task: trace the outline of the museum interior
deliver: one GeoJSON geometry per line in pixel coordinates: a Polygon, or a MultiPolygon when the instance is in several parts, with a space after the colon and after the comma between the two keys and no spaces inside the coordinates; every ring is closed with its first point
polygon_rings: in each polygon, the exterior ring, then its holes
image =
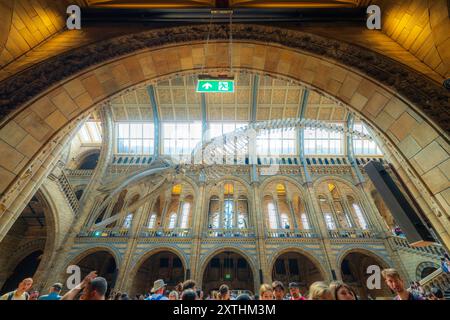
{"type": "Polygon", "coordinates": [[[391,0],[289,1],[239,0],[58,0],[0,0],[0,294],[14,290],[24,277],[33,277],[35,290],[45,291],[55,282],[66,283],[69,265],[79,266],[84,276],[94,269],[108,281],[109,288],[136,295],[150,291],[155,280],[164,279],[170,289],[187,279],[194,279],[206,294],[226,283],[233,291],[257,293],[262,283],[298,283],[303,294],[313,282],[340,280],[352,286],[361,298],[385,299],[394,296],[383,282],[380,290],[367,288],[367,267],[396,268],[407,282],[417,281],[425,288],[438,287],[450,294],[450,274],[442,270],[441,262],[450,247],[450,16],[449,1],[391,0]],[[369,165],[375,165],[392,178],[397,191],[428,233],[427,241],[415,242],[369,174],[369,165]],[[366,8],[372,4],[381,8],[381,29],[368,29],[366,8]],[[69,5],[81,7],[81,28],[69,28],[69,5]]]}

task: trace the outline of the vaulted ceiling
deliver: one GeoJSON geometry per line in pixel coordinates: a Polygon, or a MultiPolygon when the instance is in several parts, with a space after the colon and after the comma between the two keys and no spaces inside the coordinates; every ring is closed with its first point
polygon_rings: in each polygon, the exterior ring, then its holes
{"type": "MultiPolygon", "coordinates": [[[[242,72],[235,75],[236,89],[234,93],[211,93],[205,94],[206,110],[206,121],[223,121],[246,122],[251,121],[251,113],[253,102],[253,92],[256,92],[256,120],[259,121],[286,118],[294,118],[299,117],[304,95],[306,89],[298,84],[293,82],[274,78],[270,76],[258,76],[257,81],[253,73],[242,72]]],[[[201,94],[196,92],[196,76],[180,76],[168,80],[160,81],[154,85],[155,95],[159,116],[162,121],[194,121],[202,119],[201,108],[201,94]]],[[[148,92],[145,88],[135,90],[113,100],[111,104],[115,121],[153,121],[153,113],[148,92]]],[[[329,121],[345,121],[347,117],[347,110],[330,99],[318,93],[310,91],[306,108],[304,112],[305,118],[329,121]]]]}

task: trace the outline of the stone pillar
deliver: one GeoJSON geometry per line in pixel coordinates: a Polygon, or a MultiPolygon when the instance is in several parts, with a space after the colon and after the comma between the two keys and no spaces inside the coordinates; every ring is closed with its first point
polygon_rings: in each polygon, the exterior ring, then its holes
{"type": "MultiPolygon", "coordinates": [[[[256,271],[261,270],[263,278],[262,281],[266,283],[272,283],[270,266],[268,264],[267,255],[265,247],[266,233],[265,235],[264,219],[262,211],[261,199],[260,195],[259,186],[259,182],[252,182],[253,200],[253,224],[255,228],[256,238],[256,246],[259,265],[259,270],[256,271]]],[[[254,292],[257,292],[261,283],[259,274],[254,274],[256,287],[254,292]]]]}
{"type": "Polygon", "coordinates": [[[146,216],[146,212],[151,209],[151,201],[148,201],[142,206],[138,208],[134,214],[132,224],[130,228],[127,240],[127,247],[121,261],[120,265],[118,266],[118,270],[119,270],[114,289],[119,290],[129,290],[132,285],[133,279],[129,278],[132,274],[131,265],[136,248],[138,243],[140,226],[143,224],[146,216]]]}
{"type": "Polygon", "coordinates": [[[327,227],[320,207],[316,196],[315,191],[311,183],[306,183],[307,195],[307,200],[305,203],[305,210],[308,203],[309,203],[310,210],[307,211],[311,212],[310,217],[315,220],[316,232],[319,232],[323,251],[325,254],[326,265],[322,266],[328,277],[332,280],[332,275],[331,271],[334,270],[338,279],[341,279],[340,272],[338,272],[339,268],[336,264],[336,258],[334,254],[332,249],[327,227]],[[318,230],[316,229],[318,226],[318,230]]]}
{"type": "Polygon", "coordinates": [[[202,280],[201,267],[200,263],[201,243],[203,236],[205,221],[208,216],[205,212],[206,212],[207,204],[208,199],[206,199],[205,194],[205,182],[200,182],[200,185],[198,189],[198,193],[194,199],[196,204],[192,228],[192,241],[190,259],[190,278],[193,278],[197,283],[201,284],[202,280]]]}

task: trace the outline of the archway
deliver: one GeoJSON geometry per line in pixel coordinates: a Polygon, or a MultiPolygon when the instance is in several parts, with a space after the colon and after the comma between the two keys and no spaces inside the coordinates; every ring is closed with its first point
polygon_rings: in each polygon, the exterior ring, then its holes
{"type": "Polygon", "coordinates": [[[205,269],[204,270],[202,282],[202,288],[205,294],[209,294],[214,290],[218,290],[221,285],[225,284],[229,286],[230,290],[237,292],[242,291],[247,291],[254,292],[254,277],[251,266],[245,257],[238,253],[233,251],[223,251],[215,255],[208,261],[205,269]]]}
{"type": "Polygon", "coordinates": [[[38,250],[33,252],[20,261],[14,268],[12,273],[7,279],[3,285],[0,291],[0,295],[5,293],[16,289],[18,284],[24,279],[30,277],[32,278],[39,266],[43,254],[43,250],[38,250]]]}
{"type": "Polygon", "coordinates": [[[96,167],[99,159],[100,153],[100,151],[96,151],[94,152],[89,154],[82,159],[79,164],[78,167],[79,170],[94,170],[96,167]]]}
{"type": "MultiPolygon", "coordinates": [[[[229,49],[227,29],[222,25],[214,25],[211,33],[217,38],[209,44],[209,51],[204,43],[205,35],[211,30],[205,26],[190,26],[148,31],[107,40],[101,45],[94,43],[33,67],[1,84],[5,98],[2,106],[7,117],[0,125],[2,129],[20,127],[24,130],[22,140],[31,143],[33,152],[24,152],[8,129],[2,130],[1,137],[6,152],[14,156],[8,157],[0,164],[3,178],[0,184],[0,239],[4,237],[18,215],[24,199],[32,198],[30,184],[43,179],[57,160],[72,130],[97,106],[133,87],[142,87],[172,74],[194,73],[202,67],[205,71],[229,68],[226,59],[220,59],[229,49]],[[30,81],[45,73],[52,74],[48,81],[30,81]],[[205,59],[204,52],[211,52],[205,59]],[[112,50],[104,51],[105,45],[112,50]]],[[[445,201],[448,180],[440,166],[448,160],[448,120],[438,115],[446,110],[448,93],[437,84],[410,69],[371,51],[299,31],[251,25],[235,25],[234,30],[238,40],[232,46],[237,59],[234,67],[291,79],[331,97],[347,106],[373,128],[378,139],[389,149],[386,156],[399,171],[407,184],[414,187],[413,193],[446,245],[450,245],[447,205],[445,201]],[[428,150],[436,155],[431,163],[427,156],[428,150]],[[409,81],[396,81],[401,78],[409,81]]]]}
{"type": "MultiPolygon", "coordinates": [[[[40,263],[42,261],[49,261],[53,253],[53,249],[56,230],[55,220],[48,202],[44,196],[43,192],[38,191],[27,204],[3,240],[0,241],[0,286],[6,285],[5,281],[17,281],[16,277],[27,274],[27,277],[33,277],[35,281],[35,285],[38,285],[40,275],[45,267],[45,265],[40,263]],[[22,265],[25,260],[30,263],[30,268],[21,269],[25,266],[22,265]],[[32,259],[31,256],[36,252],[41,252],[38,256],[32,259]],[[12,276],[14,280],[10,280],[12,276]]],[[[12,285],[17,286],[18,282],[12,285]]]]}
{"type": "Polygon", "coordinates": [[[98,275],[105,278],[108,284],[108,288],[107,295],[114,288],[116,279],[118,273],[117,264],[115,259],[113,255],[109,252],[105,250],[98,250],[85,256],[80,260],[73,264],[80,267],[81,273],[81,280],[92,271],[97,271],[98,275]]]}
{"type": "Polygon", "coordinates": [[[272,280],[275,281],[275,280],[283,282],[286,288],[290,282],[298,282],[300,285],[301,294],[305,294],[309,288],[310,285],[316,281],[321,281],[325,280],[320,268],[308,257],[298,252],[286,252],[278,256],[273,265],[272,270],[272,280]]]}
{"type": "Polygon", "coordinates": [[[356,291],[357,295],[363,299],[367,299],[370,295],[371,298],[384,297],[388,297],[393,296],[382,278],[381,280],[381,289],[368,289],[367,284],[367,279],[371,275],[367,273],[367,268],[372,265],[378,266],[381,270],[388,267],[386,263],[372,254],[364,252],[354,252],[346,253],[340,264],[342,280],[351,286],[356,291]]]}
{"type": "Polygon", "coordinates": [[[185,275],[185,268],[181,259],[177,254],[169,251],[161,251],[151,255],[142,262],[138,268],[134,278],[129,280],[133,281],[130,293],[133,296],[137,294],[143,294],[150,293],[153,286],[154,280],[163,279],[169,290],[174,288],[179,283],[184,281],[185,275]]]}

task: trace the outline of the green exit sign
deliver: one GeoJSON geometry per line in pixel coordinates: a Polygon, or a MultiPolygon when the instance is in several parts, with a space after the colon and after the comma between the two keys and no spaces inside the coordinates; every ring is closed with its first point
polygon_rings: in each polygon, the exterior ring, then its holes
{"type": "Polygon", "coordinates": [[[225,280],[231,280],[232,276],[231,278],[231,274],[225,274],[225,280]]]}
{"type": "Polygon", "coordinates": [[[196,91],[200,93],[233,93],[235,88],[234,84],[234,80],[222,79],[199,79],[197,83],[197,89],[196,91]]]}

